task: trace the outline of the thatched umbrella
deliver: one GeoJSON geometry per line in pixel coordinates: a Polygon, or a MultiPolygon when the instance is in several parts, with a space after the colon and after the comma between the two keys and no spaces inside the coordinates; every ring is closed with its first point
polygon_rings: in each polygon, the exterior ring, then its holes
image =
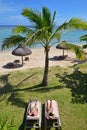
{"type": "Polygon", "coordinates": [[[33,52],[28,48],[26,47],[21,44],[17,47],[17,48],[12,51],[12,54],[17,56],[21,56],[22,58],[22,66],[23,64],[23,56],[29,55],[33,52]]]}
{"type": "Polygon", "coordinates": [[[68,49],[66,45],[66,41],[62,41],[64,42],[61,42],[61,44],[59,44],[55,47],[58,49],[62,49],[63,51],[63,58],[64,56],[64,50],[67,50],[68,49]]]}

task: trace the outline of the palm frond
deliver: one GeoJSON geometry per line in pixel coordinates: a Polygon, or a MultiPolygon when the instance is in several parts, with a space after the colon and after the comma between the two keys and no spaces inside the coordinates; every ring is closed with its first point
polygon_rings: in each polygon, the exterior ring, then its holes
{"type": "Polygon", "coordinates": [[[62,32],[58,32],[54,34],[56,35],[54,36],[57,40],[59,44],[61,40],[61,38],[62,32]]]}
{"type": "Polygon", "coordinates": [[[69,50],[71,50],[75,52],[77,58],[81,60],[85,60],[85,54],[82,48],[82,47],[72,44],[73,43],[68,43],[67,41],[63,41],[62,43],[61,41],[61,46],[69,50]]]}
{"type": "Polygon", "coordinates": [[[86,41],[87,43],[87,34],[85,35],[84,35],[80,37],[80,41],[86,41]]]}
{"type": "Polygon", "coordinates": [[[45,27],[48,27],[50,25],[51,21],[51,14],[49,10],[47,8],[43,7],[42,10],[43,23],[45,27]]]}
{"type": "Polygon", "coordinates": [[[60,31],[58,32],[62,31],[61,32],[67,29],[68,29],[68,23],[65,21],[63,24],[57,27],[56,32],[60,31]]]}
{"type": "Polygon", "coordinates": [[[57,11],[54,11],[52,19],[52,24],[55,24],[56,12],[57,11]]]}
{"type": "Polygon", "coordinates": [[[34,30],[39,29],[42,27],[42,23],[41,14],[39,11],[26,8],[25,7],[22,13],[22,15],[28,18],[31,23],[32,21],[33,25],[33,27],[36,29],[34,30]]]}
{"type": "Polygon", "coordinates": [[[68,21],[65,21],[63,24],[58,27],[56,31],[62,31],[68,29],[74,29],[87,30],[87,21],[83,20],[79,18],[73,18],[68,21]]]}
{"type": "Polygon", "coordinates": [[[87,48],[87,44],[85,44],[82,46],[85,50],[87,48]]]}
{"type": "Polygon", "coordinates": [[[75,47],[74,50],[76,55],[78,59],[83,60],[87,59],[85,58],[85,54],[83,50],[81,48],[77,47],[75,47]]]}
{"type": "Polygon", "coordinates": [[[49,9],[45,7],[43,7],[42,10],[43,23],[44,27],[49,27],[48,31],[51,32],[54,30],[55,26],[55,18],[56,14],[55,10],[52,17],[51,14],[51,13],[49,9]]]}
{"type": "Polygon", "coordinates": [[[40,34],[42,32],[46,32],[44,31],[48,30],[48,28],[44,28],[46,27],[39,29],[28,38],[27,39],[24,44],[24,45],[28,45],[32,43],[32,42],[36,39],[34,38],[39,39],[35,37],[39,36],[37,35],[40,34]]]}
{"type": "Polygon", "coordinates": [[[20,25],[20,26],[15,27],[13,30],[14,33],[24,33],[22,34],[26,33],[27,34],[31,31],[28,27],[20,25]]]}
{"type": "Polygon", "coordinates": [[[19,35],[13,35],[13,36],[6,38],[3,42],[2,47],[1,45],[2,50],[5,49],[7,49],[8,47],[8,49],[17,45],[21,42],[24,42],[25,41],[25,37],[23,37],[19,35]]]}
{"type": "Polygon", "coordinates": [[[72,28],[76,29],[87,30],[87,22],[85,20],[78,18],[72,18],[68,23],[69,27],[72,28]]]}

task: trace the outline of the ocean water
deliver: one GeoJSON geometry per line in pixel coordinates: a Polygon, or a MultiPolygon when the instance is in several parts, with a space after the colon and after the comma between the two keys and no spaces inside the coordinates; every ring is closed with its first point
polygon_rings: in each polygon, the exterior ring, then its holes
{"type": "MultiPolygon", "coordinates": [[[[85,44],[87,42],[80,42],[80,38],[79,40],[80,36],[81,36],[85,34],[87,34],[87,31],[77,30],[75,31],[64,31],[61,37],[61,41],[63,41],[64,40],[74,44],[83,44],[81,43],[85,44]]],[[[11,26],[7,27],[9,26],[3,27],[0,26],[0,49],[1,51],[1,46],[3,42],[4,39],[13,35],[13,32],[12,31],[14,27],[9,27],[11,26]]],[[[38,48],[38,47],[42,47],[41,46],[40,44],[37,44],[37,46],[34,46],[38,48]]],[[[55,46],[57,44],[56,42],[55,46]]]]}

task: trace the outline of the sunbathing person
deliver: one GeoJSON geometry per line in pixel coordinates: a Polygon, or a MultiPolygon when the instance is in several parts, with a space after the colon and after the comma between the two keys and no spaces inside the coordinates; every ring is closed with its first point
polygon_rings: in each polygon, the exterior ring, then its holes
{"type": "Polygon", "coordinates": [[[49,101],[47,101],[46,110],[46,117],[49,119],[53,119],[54,118],[53,109],[52,101],[51,99],[49,104],[49,101]]]}
{"type": "Polygon", "coordinates": [[[28,114],[31,116],[37,116],[38,114],[37,101],[36,101],[34,105],[32,101],[30,104],[30,108],[28,114]]]}

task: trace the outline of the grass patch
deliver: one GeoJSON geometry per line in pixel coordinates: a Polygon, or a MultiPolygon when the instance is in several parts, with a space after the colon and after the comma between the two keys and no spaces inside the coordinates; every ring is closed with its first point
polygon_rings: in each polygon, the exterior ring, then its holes
{"type": "MultiPolygon", "coordinates": [[[[13,126],[12,130],[24,130],[24,123],[23,125],[25,111],[27,106],[28,101],[31,99],[36,99],[40,100],[42,104],[48,99],[55,99],[58,103],[61,121],[62,126],[62,130],[86,130],[87,128],[87,64],[81,64],[83,65],[78,65],[73,67],[69,67],[65,69],[58,67],[53,67],[49,68],[49,85],[46,87],[41,86],[41,83],[43,75],[43,69],[39,68],[35,69],[30,69],[23,71],[16,71],[8,74],[2,75],[0,77],[0,118],[3,119],[9,118],[8,119],[10,125],[11,119],[13,122],[14,128],[13,126]]],[[[44,130],[44,126],[42,124],[42,130],[44,130]]],[[[53,128],[50,130],[54,130],[53,128]]]]}

